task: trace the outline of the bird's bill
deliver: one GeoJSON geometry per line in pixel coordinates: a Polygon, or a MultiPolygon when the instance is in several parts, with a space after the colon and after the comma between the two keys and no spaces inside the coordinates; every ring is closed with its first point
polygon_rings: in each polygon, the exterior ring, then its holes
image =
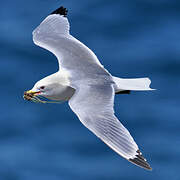
{"type": "Polygon", "coordinates": [[[24,93],[25,94],[33,96],[36,96],[40,94],[40,91],[35,91],[29,90],[24,93]]]}
{"type": "Polygon", "coordinates": [[[32,100],[34,97],[39,95],[40,93],[40,91],[35,92],[37,91],[35,91],[29,90],[24,92],[24,96],[23,96],[25,100],[32,100]]]}
{"type": "Polygon", "coordinates": [[[31,101],[37,103],[61,103],[64,101],[46,101],[39,99],[43,96],[41,96],[41,91],[36,91],[38,92],[30,90],[29,91],[25,91],[23,97],[25,100],[31,101]]]}

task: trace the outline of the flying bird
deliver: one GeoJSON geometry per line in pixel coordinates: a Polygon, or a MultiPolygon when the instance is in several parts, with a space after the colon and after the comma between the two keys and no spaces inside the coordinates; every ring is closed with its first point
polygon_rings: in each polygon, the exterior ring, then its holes
{"type": "Polygon", "coordinates": [[[29,100],[43,102],[37,97],[44,97],[52,101],[68,101],[70,107],[77,116],[84,126],[94,133],[100,139],[117,153],[129,161],[140,167],[151,170],[151,168],[142,154],[133,138],[127,129],[122,124],[114,114],[114,100],[115,94],[120,94],[129,93],[132,91],[153,90],[149,87],[151,82],[149,78],[142,78],[126,79],[113,76],[105,69],[96,56],[89,48],[70,34],[70,26],[67,17],[67,9],[62,6],[46,17],[41,23],[33,32],[33,40],[36,45],[48,50],[54,54],[57,58],[59,63],[59,71],[40,80],[36,83],[32,89],[24,93],[24,99],[29,100]]]}

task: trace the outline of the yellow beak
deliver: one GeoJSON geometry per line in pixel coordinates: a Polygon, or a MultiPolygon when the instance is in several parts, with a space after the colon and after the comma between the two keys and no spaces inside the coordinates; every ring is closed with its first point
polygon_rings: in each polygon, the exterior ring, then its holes
{"type": "Polygon", "coordinates": [[[34,92],[36,91],[28,90],[30,91],[25,91],[23,97],[25,100],[31,100],[33,97],[38,95],[40,93],[38,92],[34,92]]]}
{"type": "Polygon", "coordinates": [[[24,93],[31,94],[36,94],[36,92],[31,90],[29,90],[24,93]]]}

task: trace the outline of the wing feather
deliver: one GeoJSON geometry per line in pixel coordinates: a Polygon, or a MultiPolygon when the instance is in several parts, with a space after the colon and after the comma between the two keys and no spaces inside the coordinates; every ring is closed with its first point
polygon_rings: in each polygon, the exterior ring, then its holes
{"type": "Polygon", "coordinates": [[[64,15],[56,14],[52,14],[48,16],[47,16],[43,22],[33,31],[33,40],[35,44],[41,47],[46,49],[54,54],[57,58],[61,67],[70,71],[77,71],[80,69],[84,69],[84,67],[89,67],[88,72],[89,70],[92,74],[95,68],[97,71],[97,68],[95,67],[99,66],[99,70],[104,69],[94,53],[86,46],[81,42],[72,36],[69,31],[70,31],[70,26],[68,20],[64,15]],[[76,67],[76,69],[73,68],[76,67]]]}
{"type": "Polygon", "coordinates": [[[83,124],[113,150],[126,159],[135,164],[146,169],[152,169],[141,154],[137,145],[127,129],[121,124],[114,114],[113,106],[114,102],[114,89],[112,85],[104,83],[96,85],[97,86],[79,84],[75,86],[76,91],[73,97],[70,99],[69,104],[71,108],[78,117],[83,124]]]}

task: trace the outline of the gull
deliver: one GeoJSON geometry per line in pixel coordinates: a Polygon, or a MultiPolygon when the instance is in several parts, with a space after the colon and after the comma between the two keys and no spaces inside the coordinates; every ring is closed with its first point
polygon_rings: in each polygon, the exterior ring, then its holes
{"type": "Polygon", "coordinates": [[[133,138],[127,129],[122,124],[114,114],[114,102],[115,94],[127,94],[131,91],[143,91],[151,90],[150,85],[151,82],[149,78],[142,78],[126,79],[113,76],[105,69],[96,56],[89,48],[70,34],[70,26],[67,17],[67,9],[61,6],[45,18],[41,23],[33,32],[33,40],[35,44],[53,53],[57,57],[59,64],[59,71],[40,80],[36,83],[32,89],[24,93],[24,98],[28,100],[36,100],[41,96],[53,101],[68,101],[70,107],[77,116],[83,125],[86,127],[113,150],[124,158],[138,166],[151,171],[151,168],[142,154],[133,138]]]}

